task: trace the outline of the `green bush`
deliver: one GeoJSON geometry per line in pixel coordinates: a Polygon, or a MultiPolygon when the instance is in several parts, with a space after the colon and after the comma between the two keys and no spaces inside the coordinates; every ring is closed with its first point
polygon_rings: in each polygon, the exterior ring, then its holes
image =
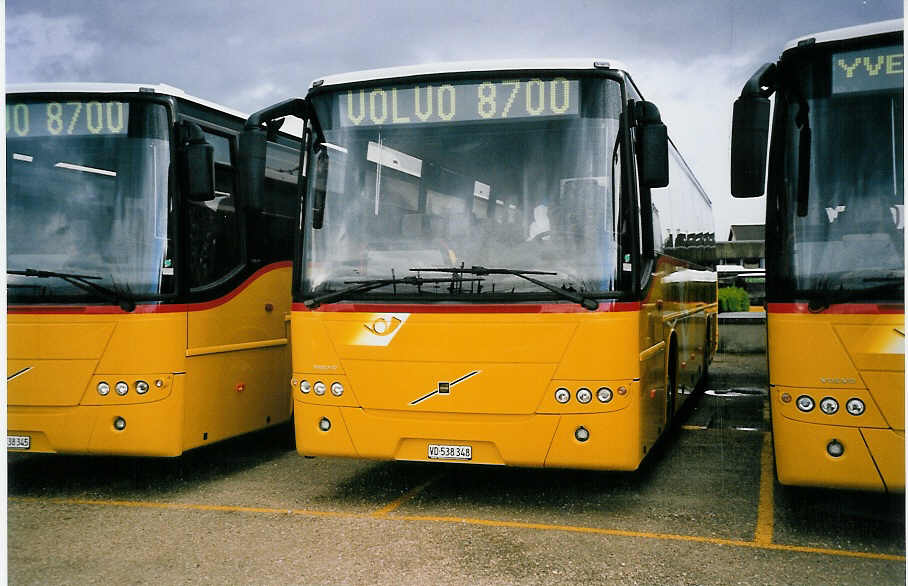
{"type": "Polygon", "coordinates": [[[749,311],[750,302],[748,294],[744,289],[736,287],[726,287],[718,289],[718,294],[719,312],[726,312],[749,311]]]}

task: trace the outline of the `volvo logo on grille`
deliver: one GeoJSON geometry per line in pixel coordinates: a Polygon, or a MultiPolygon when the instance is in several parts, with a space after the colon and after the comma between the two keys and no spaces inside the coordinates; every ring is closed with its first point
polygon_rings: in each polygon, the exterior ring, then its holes
{"type": "Polygon", "coordinates": [[[454,386],[482,372],[477,370],[469,373],[455,380],[449,382],[443,381],[438,382],[436,388],[432,391],[421,397],[414,400],[409,403],[411,406],[422,402],[436,395],[450,395],[454,386]]]}
{"type": "Polygon", "coordinates": [[[823,377],[819,380],[824,384],[854,384],[857,382],[855,378],[845,377],[823,377]]]}

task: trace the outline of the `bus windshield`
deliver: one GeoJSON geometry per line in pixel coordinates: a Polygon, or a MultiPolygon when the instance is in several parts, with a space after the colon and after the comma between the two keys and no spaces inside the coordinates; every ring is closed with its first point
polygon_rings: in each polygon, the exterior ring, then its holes
{"type": "Polygon", "coordinates": [[[808,298],[847,295],[851,300],[901,300],[904,288],[903,96],[902,45],[890,45],[855,50],[825,51],[808,59],[796,57],[783,65],[783,78],[790,80],[782,99],[785,148],[784,198],[788,211],[782,225],[779,263],[769,263],[780,268],[776,276],[788,293],[808,298]],[[797,215],[799,152],[805,118],[811,134],[807,214],[802,218],[797,215]]]}
{"type": "MultiPolygon", "coordinates": [[[[304,294],[318,294],[346,288],[349,282],[413,275],[411,268],[476,266],[556,273],[536,277],[559,287],[591,294],[615,291],[618,259],[619,117],[621,110],[621,88],[614,79],[510,78],[475,80],[434,79],[399,85],[380,85],[319,93],[311,98],[323,136],[315,141],[309,157],[308,211],[301,287],[304,294]],[[324,201],[324,228],[312,230],[312,208],[322,196],[324,201]]],[[[487,275],[457,289],[444,283],[380,287],[358,295],[377,298],[395,293],[428,295],[525,294],[545,296],[552,293],[513,274],[487,275]]]]}
{"type": "MultiPolygon", "coordinates": [[[[173,270],[168,256],[168,176],[170,165],[170,152],[167,111],[163,105],[146,102],[114,101],[100,98],[68,97],[54,101],[25,99],[14,95],[7,97],[7,266],[10,271],[34,270],[99,277],[95,283],[140,298],[170,292],[173,270]]],[[[8,274],[8,291],[11,302],[22,302],[90,298],[95,294],[62,279],[8,274]]]]}

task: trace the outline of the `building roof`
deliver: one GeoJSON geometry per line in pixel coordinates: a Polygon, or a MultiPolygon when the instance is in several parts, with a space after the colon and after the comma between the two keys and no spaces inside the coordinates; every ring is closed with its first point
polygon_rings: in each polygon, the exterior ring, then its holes
{"type": "Polygon", "coordinates": [[[525,70],[529,71],[542,70],[589,70],[616,69],[626,71],[625,66],[618,61],[593,58],[542,58],[538,59],[516,59],[469,61],[432,63],[358,71],[327,76],[314,81],[311,85],[327,86],[375,80],[395,79],[438,74],[507,71],[525,70]]]}
{"type": "Polygon", "coordinates": [[[761,224],[755,225],[731,225],[728,241],[732,242],[739,241],[763,241],[765,238],[765,225],[761,224]]]}

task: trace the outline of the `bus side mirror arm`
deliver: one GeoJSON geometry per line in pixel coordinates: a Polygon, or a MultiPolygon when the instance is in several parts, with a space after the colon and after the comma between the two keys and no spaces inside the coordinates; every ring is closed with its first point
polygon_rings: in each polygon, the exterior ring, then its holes
{"type": "Polygon", "coordinates": [[[731,148],[731,192],[734,197],[742,198],[763,196],[765,190],[770,104],[769,97],[775,90],[777,66],[771,63],[766,63],[758,69],[745,85],[740,96],[734,103],[731,148]]]}
{"type": "Polygon", "coordinates": [[[253,113],[247,120],[244,128],[239,137],[238,166],[239,184],[248,207],[254,210],[262,209],[264,200],[263,192],[264,188],[266,152],[267,141],[275,138],[285,116],[295,116],[305,119],[309,112],[308,102],[301,98],[292,98],[253,113]]]}

